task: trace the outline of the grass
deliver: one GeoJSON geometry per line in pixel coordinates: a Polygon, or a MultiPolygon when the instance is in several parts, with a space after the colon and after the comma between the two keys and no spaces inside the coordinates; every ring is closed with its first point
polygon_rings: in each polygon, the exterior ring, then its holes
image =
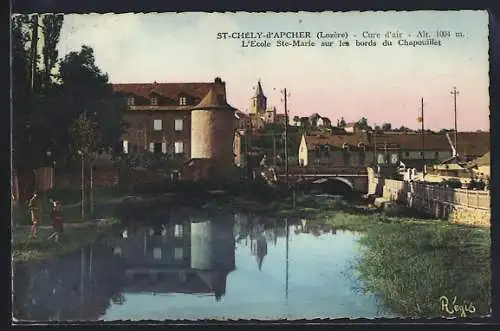
{"type": "Polygon", "coordinates": [[[12,254],[14,261],[39,260],[72,251],[93,241],[112,227],[120,222],[118,219],[110,218],[93,224],[79,226],[67,227],[57,243],[52,240],[47,239],[49,235],[53,232],[51,228],[40,228],[37,239],[30,239],[30,228],[17,228],[12,231],[12,254]]]}
{"type": "Polygon", "coordinates": [[[380,304],[405,317],[421,317],[458,316],[458,313],[451,315],[442,311],[439,299],[443,295],[452,300],[456,295],[458,304],[471,303],[475,306],[475,316],[483,316],[489,313],[491,294],[491,243],[489,229],[474,228],[449,224],[429,223],[425,224],[409,222],[407,223],[394,223],[372,228],[359,240],[363,246],[363,253],[356,266],[363,281],[362,290],[376,293],[380,304]]]}

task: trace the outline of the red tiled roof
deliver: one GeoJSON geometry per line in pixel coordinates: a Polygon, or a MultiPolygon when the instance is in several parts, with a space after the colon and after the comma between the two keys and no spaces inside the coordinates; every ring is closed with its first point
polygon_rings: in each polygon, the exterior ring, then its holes
{"type": "Polygon", "coordinates": [[[209,82],[187,83],[138,83],[116,84],[112,84],[114,92],[118,92],[130,94],[149,99],[151,94],[155,93],[159,95],[176,101],[180,95],[186,95],[201,99],[207,95],[211,88],[214,88],[216,93],[225,96],[226,92],[225,86],[225,82],[221,81],[219,82],[209,82]]]}
{"type": "Polygon", "coordinates": [[[317,146],[324,145],[328,145],[340,148],[344,145],[344,143],[351,145],[357,145],[360,143],[367,145],[369,142],[366,133],[348,133],[340,135],[334,134],[323,134],[312,136],[306,136],[306,141],[308,150],[314,150],[317,146]]]}
{"type": "Polygon", "coordinates": [[[200,102],[199,104],[192,108],[193,110],[198,109],[225,109],[235,111],[236,109],[228,104],[225,99],[225,95],[216,92],[215,88],[210,88],[210,89],[200,102]]]}
{"type": "MultiPolygon", "coordinates": [[[[422,137],[420,133],[400,133],[394,132],[374,133],[358,132],[356,133],[334,134],[312,135],[306,136],[306,142],[309,150],[314,150],[316,146],[327,144],[336,147],[341,148],[344,143],[351,145],[356,145],[361,142],[367,146],[373,146],[374,142],[378,146],[388,144],[386,145],[396,146],[400,149],[405,150],[421,150],[422,146],[422,137]]],[[[459,132],[457,137],[458,143],[458,153],[462,155],[482,155],[488,152],[490,148],[490,136],[489,132],[459,132]]],[[[445,134],[431,133],[426,133],[424,139],[424,146],[425,150],[451,150],[451,147],[445,134]]],[[[451,140],[454,141],[453,134],[450,135],[451,140]]]]}
{"type": "MultiPolygon", "coordinates": [[[[459,132],[457,137],[458,143],[458,153],[462,155],[482,155],[489,151],[490,147],[490,136],[489,132],[459,132]]],[[[373,143],[376,138],[377,145],[386,143],[398,145],[401,149],[410,150],[421,150],[422,146],[422,135],[419,133],[378,133],[371,136],[371,143],[373,143]]],[[[424,150],[451,150],[451,147],[445,134],[433,133],[426,133],[424,136],[424,150]]],[[[451,140],[454,141],[453,133],[450,133],[451,140]]]]}
{"type": "MultiPolygon", "coordinates": [[[[490,132],[459,132],[457,137],[458,151],[458,155],[465,155],[480,156],[485,154],[490,151],[490,132]]],[[[453,142],[453,133],[450,133],[450,137],[453,142]]]]}

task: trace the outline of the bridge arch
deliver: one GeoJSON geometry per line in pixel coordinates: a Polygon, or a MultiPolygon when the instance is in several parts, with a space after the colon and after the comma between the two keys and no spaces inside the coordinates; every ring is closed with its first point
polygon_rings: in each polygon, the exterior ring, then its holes
{"type": "Polygon", "coordinates": [[[351,188],[353,190],[355,189],[353,183],[349,180],[345,178],[341,177],[332,177],[334,178],[329,178],[328,181],[329,182],[339,181],[345,184],[351,188]]]}
{"type": "Polygon", "coordinates": [[[341,195],[345,197],[350,197],[355,195],[356,191],[355,185],[352,181],[347,178],[341,177],[324,177],[321,178],[304,182],[304,189],[309,190],[313,192],[317,192],[318,190],[323,193],[331,194],[336,195],[341,195]]]}

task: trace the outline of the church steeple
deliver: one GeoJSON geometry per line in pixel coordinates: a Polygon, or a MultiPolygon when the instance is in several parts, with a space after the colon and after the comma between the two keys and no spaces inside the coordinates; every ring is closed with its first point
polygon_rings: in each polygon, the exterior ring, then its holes
{"type": "Polygon", "coordinates": [[[259,78],[255,93],[255,97],[264,96],[264,94],[262,88],[260,79],[259,78]]]}
{"type": "Polygon", "coordinates": [[[263,91],[260,79],[259,78],[257,86],[255,88],[255,93],[251,100],[250,113],[255,114],[264,114],[267,108],[267,99],[263,92],[263,91]]]}

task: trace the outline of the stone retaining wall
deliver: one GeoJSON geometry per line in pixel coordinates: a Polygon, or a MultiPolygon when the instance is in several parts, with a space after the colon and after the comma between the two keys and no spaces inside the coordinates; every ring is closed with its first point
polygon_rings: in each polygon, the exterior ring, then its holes
{"type": "Polygon", "coordinates": [[[403,205],[425,213],[434,217],[448,220],[454,223],[473,225],[477,226],[490,227],[491,221],[491,209],[484,206],[489,206],[490,196],[488,192],[457,189],[448,188],[416,182],[411,183],[404,181],[376,178],[373,172],[369,172],[369,194],[381,196],[390,201],[395,201],[403,205]]]}

